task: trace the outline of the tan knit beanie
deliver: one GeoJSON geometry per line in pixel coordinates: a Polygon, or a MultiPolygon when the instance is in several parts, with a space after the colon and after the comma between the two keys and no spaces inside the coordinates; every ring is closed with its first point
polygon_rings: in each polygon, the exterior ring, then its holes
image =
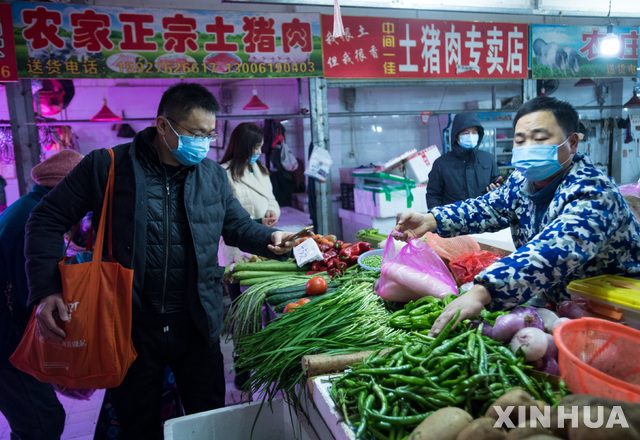
{"type": "Polygon", "coordinates": [[[35,183],[50,188],[54,187],[82,160],[83,155],[73,150],[62,150],[32,168],[31,172],[31,176],[35,183]]]}

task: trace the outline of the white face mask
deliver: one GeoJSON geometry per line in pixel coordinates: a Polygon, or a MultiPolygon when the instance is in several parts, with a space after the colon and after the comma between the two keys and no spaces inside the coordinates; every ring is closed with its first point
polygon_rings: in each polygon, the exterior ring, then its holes
{"type": "Polygon", "coordinates": [[[168,125],[177,137],[179,141],[177,149],[173,150],[170,148],[165,137],[164,141],[170,151],[182,165],[189,166],[195,165],[203,160],[206,156],[209,150],[212,137],[200,137],[181,135],[177,133],[168,120],[167,121],[168,125]]]}
{"type": "Polygon", "coordinates": [[[458,142],[461,147],[467,149],[471,149],[475,148],[478,144],[479,140],[479,134],[476,134],[472,133],[470,134],[463,134],[459,136],[459,142],[458,142]]]}
{"type": "Polygon", "coordinates": [[[558,172],[573,156],[569,156],[562,164],[558,162],[558,151],[559,147],[566,143],[568,139],[557,145],[525,145],[514,148],[512,158],[512,164],[528,181],[541,181],[546,179],[558,172]]]}

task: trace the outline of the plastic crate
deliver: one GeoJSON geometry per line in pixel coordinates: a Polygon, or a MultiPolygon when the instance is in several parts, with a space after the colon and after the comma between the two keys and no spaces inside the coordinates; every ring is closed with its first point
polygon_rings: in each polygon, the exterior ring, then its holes
{"type": "Polygon", "coordinates": [[[341,205],[342,209],[354,210],[354,189],[355,185],[347,183],[340,183],[341,195],[341,205]]]}
{"type": "Polygon", "coordinates": [[[588,310],[598,316],[611,320],[618,321],[640,330],[640,280],[625,277],[610,275],[602,275],[594,277],[573,281],[567,286],[567,290],[571,295],[572,299],[580,298],[586,300],[588,310]]]}
{"type": "Polygon", "coordinates": [[[219,440],[242,439],[263,440],[318,440],[318,437],[313,429],[307,422],[303,414],[301,418],[282,398],[273,399],[271,407],[265,403],[261,409],[262,401],[255,402],[222,408],[168,420],[164,426],[164,440],[219,440]],[[253,437],[250,436],[253,428],[253,437]]]}
{"type": "Polygon", "coordinates": [[[558,348],[558,362],[561,375],[570,390],[576,394],[589,394],[617,400],[624,400],[640,403],[640,367],[636,356],[640,349],[640,331],[628,327],[621,324],[598,318],[581,318],[567,321],[558,325],[554,331],[553,336],[558,348]]]}

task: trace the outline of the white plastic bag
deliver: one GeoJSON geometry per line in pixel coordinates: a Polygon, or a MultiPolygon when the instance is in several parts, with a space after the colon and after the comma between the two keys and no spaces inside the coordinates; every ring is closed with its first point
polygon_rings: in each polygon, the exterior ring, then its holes
{"type": "Polygon", "coordinates": [[[289,148],[287,144],[283,141],[281,144],[281,152],[280,159],[281,163],[285,170],[292,172],[298,168],[298,161],[289,148]]]}
{"type": "Polygon", "coordinates": [[[312,177],[321,182],[326,182],[332,164],[332,160],[329,152],[326,149],[315,147],[310,158],[307,170],[305,171],[305,175],[312,177]]]}

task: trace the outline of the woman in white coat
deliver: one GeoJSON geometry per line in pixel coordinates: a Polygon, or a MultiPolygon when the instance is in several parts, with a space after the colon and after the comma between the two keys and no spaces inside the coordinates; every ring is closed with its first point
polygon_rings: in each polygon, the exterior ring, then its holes
{"type": "MultiPolygon", "coordinates": [[[[280,215],[280,208],[274,196],[268,170],[258,159],[260,157],[263,144],[263,132],[255,123],[245,122],[239,124],[233,131],[230,137],[228,146],[220,163],[226,170],[233,194],[253,219],[270,227],[275,226],[280,215]]],[[[223,242],[220,244],[219,261],[221,265],[229,265],[242,253],[239,249],[228,246],[222,246],[223,242]]]]}
{"type": "MultiPolygon", "coordinates": [[[[228,146],[220,163],[227,173],[229,183],[236,198],[254,220],[270,227],[275,226],[280,215],[280,208],[274,196],[268,170],[263,164],[258,161],[263,144],[263,131],[254,123],[245,122],[238,125],[231,134],[228,146]]],[[[237,260],[243,253],[237,248],[225,245],[224,241],[221,236],[218,255],[220,264],[226,266],[237,260]]],[[[230,298],[233,302],[242,293],[238,283],[225,283],[230,298]]],[[[234,377],[235,385],[241,389],[249,377],[249,373],[243,373],[234,377]]]]}

